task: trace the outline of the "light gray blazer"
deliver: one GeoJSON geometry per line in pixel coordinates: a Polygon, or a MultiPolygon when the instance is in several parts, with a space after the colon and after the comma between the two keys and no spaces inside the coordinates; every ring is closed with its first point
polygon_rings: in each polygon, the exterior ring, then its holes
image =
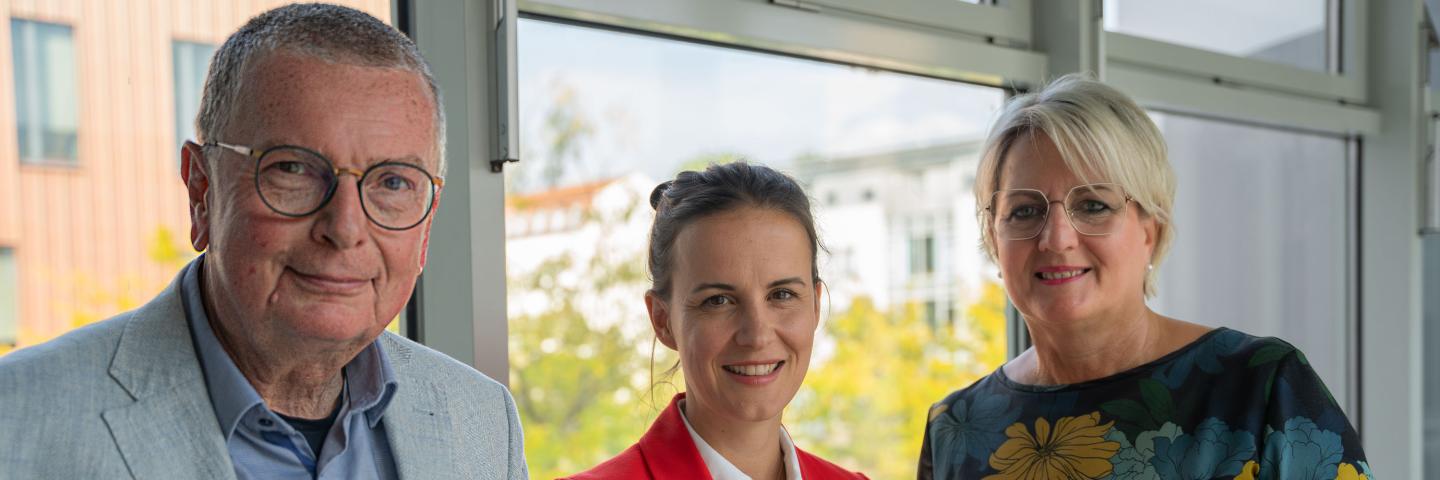
{"type": "MultiPolygon", "coordinates": [[[[0,357],[0,478],[37,478],[234,479],[234,471],[194,348],[181,302],[180,277],[157,297],[138,309],[77,330],[52,341],[0,357]]],[[[400,385],[382,419],[399,476],[409,479],[528,479],[516,406],[506,388],[475,370],[427,347],[386,332],[380,342],[400,385]]]]}

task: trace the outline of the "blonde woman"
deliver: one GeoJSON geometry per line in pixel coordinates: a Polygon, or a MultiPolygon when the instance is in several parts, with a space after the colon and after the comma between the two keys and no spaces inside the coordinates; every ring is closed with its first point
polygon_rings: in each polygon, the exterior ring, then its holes
{"type": "Polygon", "coordinates": [[[1024,318],[1034,345],[988,376],[938,402],[929,412],[918,478],[1067,479],[1124,478],[1196,479],[1227,478],[1365,478],[1371,474],[1356,432],[1299,350],[1277,338],[1260,338],[1226,328],[1214,329],[1157,314],[1145,305],[1172,236],[1175,180],[1159,130],[1133,101],[1112,88],[1078,76],[1065,76],[1038,93],[1017,97],[1005,107],[986,141],[975,187],[984,248],[999,267],[1008,296],[1024,318]]]}

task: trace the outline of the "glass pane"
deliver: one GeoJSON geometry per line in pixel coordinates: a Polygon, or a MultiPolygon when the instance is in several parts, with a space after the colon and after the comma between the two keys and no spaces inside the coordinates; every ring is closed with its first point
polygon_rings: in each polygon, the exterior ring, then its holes
{"type": "MultiPolygon", "coordinates": [[[[1424,327],[1423,350],[1423,365],[1429,367],[1424,369],[1424,442],[1426,478],[1440,478],[1440,368],[1431,367],[1440,365],[1440,350],[1434,347],[1440,344],[1440,229],[1440,192],[1440,158],[1435,157],[1440,151],[1440,122],[1432,119],[1430,123],[1432,153],[1429,160],[1431,171],[1431,229],[1422,238],[1423,269],[1422,276],[1422,306],[1424,327]]],[[[1440,80],[1440,76],[1432,76],[1432,81],[1440,80]]]]}
{"type": "Polygon", "coordinates": [[[1005,359],[1004,300],[993,269],[980,255],[971,189],[981,136],[1004,97],[1000,90],[837,65],[522,19],[518,52],[523,161],[507,167],[507,254],[512,388],[526,429],[527,457],[534,477],[550,478],[586,470],[636,442],[684,379],[663,380],[676,355],[654,342],[642,296],[649,286],[644,255],[652,212],[647,198],[655,185],[682,170],[743,158],[791,173],[804,184],[814,201],[821,234],[831,253],[821,258],[821,275],[830,286],[807,379],[783,418],[799,447],[881,479],[913,476],[928,405],[996,368],[1005,359]]]}
{"type": "Polygon", "coordinates": [[[195,119],[199,111],[202,91],[210,60],[214,53],[217,45],[176,40],[173,44],[173,83],[175,114],[175,132],[174,147],[177,166],[179,162],[179,148],[186,140],[196,140],[195,129],[195,119]]]}
{"type": "Polygon", "coordinates": [[[1423,360],[1425,380],[1423,408],[1424,412],[1424,451],[1426,478],[1440,478],[1440,368],[1433,367],[1440,364],[1440,352],[1435,346],[1440,345],[1440,233],[1430,233],[1422,237],[1422,246],[1424,259],[1423,290],[1424,346],[1423,360]]]}
{"type": "MultiPolygon", "coordinates": [[[[36,345],[84,325],[142,305],[169,284],[181,267],[195,256],[188,239],[187,195],[177,174],[179,142],[190,136],[211,49],[271,2],[162,0],[144,9],[110,8],[98,14],[76,2],[42,0],[33,2],[0,2],[0,13],[12,19],[0,24],[1,34],[12,40],[15,69],[1,74],[15,77],[20,149],[0,150],[0,165],[18,165],[46,152],[69,154],[73,165],[29,164],[19,168],[0,168],[0,243],[11,249],[16,281],[7,283],[0,270],[0,320],[6,305],[19,305],[14,335],[17,347],[36,345]],[[56,24],[18,20],[39,11],[56,24]],[[184,15],[154,17],[153,12],[190,12],[184,15]],[[182,17],[205,21],[178,21],[182,17]]],[[[334,3],[351,5],[388,21],[391,0],[342,0],[334,3]]]]}
{"type": "Polygon", "coordinates": [[[1229,0],[1190,1],[1182,0],[1104,0],[1104,23],[1107,30],[1225,54],[1274,62],[1312,70],[1327,71],[1330,45],[1329,8],[1327,0],[1279,0],[1267,1],[1229,0]]]}
{"type": "Polygon", "coordinates": [[[0,354],[4,354],[15,346],[19,320],[19,307],[16,292],[18,285],[17,269],[15,260],[14,249],[0,247],[0,354]]]}
{"type": "Polygon", "coordinates": [[[1347,383],[1348,322],[1347,279],[1351,278],[1347,199],[1353,183],[1348,174],[1349,156],[1345,139],[1164,114],[1151,114],[1165,136],[1179,183],[1174,213],[1177,234],[1171,252],[1161,265],[1157,296],[1151,306],[1160,313],[1196,323],[1234,328],[1254,335],[1279,337],[1299,347],[1342,406],[1355,418],[1347,401],[1351,386],[1347,383]]]}
{"type": "Polygon", "coordinates": [[[77,138],[79,101],[74,40],[71,27],[64,25],[12,19],[11,24],[12,47],[15,64],[14,74],[19,148],[21,161],[37,163],[75,163],[77,155],[77,138]]]}

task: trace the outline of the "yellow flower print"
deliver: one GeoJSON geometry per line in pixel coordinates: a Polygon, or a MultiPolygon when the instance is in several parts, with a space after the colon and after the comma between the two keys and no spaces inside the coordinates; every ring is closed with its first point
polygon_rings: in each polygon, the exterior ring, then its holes
{"type": "Polygon", "coordinates": [[[1052,432],[1050,423],[1044,418],[1037,418],[1033,436],[1023,422],[1017,422],[1006,429],[1007,439],[989,458],[989,465],[1000,472],[985,477],[986,480],[1075,479],[1097,479],[1112,473],[1112,465],[1109,460],[1120,448],[1120,443],[1104,439],[1114,422],[1099,424],[1100,416],[1097,411],[1090,414],[1072,417],[1063,417],[1057,421],[1052,432]]]}
{"type": "Polygon", "coordinates": [[[1234,477],[1234,480],[1255,480],[1259,475],[1259,466],[1255,460],[1249,460],[1242,468],[1242,470],[1240,474],[1234,477]]]}
{"type": "Polygon", "coordinates": [[[1367,476],[1359,472],[1354,465],[1347,463],[1341,463],[1338,468],[1336,480],[1368,480],[1367,476]]]}

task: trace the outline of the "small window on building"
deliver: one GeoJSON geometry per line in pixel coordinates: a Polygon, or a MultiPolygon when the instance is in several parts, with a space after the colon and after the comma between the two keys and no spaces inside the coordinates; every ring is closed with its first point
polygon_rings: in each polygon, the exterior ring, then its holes
{"type": "Polygon", "coordinates": [[[934,238],[931,234],[922,236],[911,238],[909,244],[909,257],[910,271],[912,275],[926,274],[935,272],[934,255],[934,238]]]}
{"type": "Polygon", "coordinates": [[[12,248],[0,247],[0,350],[15,346],[18,335],[18,326],[20,313],[19,306],[19,290],[18,272],[12,248]]]}
{"type": "Polygon", "coordinates": [[[68,26],[24,20],[11,19],[13,65],[18,133],[19,158],[22,162],[72,164],[78,161],[79,94],[76,55],[72,29],[68,26]]]}
{"type": "Polygon", "coordinates": [[[173,77],[175,120],[175,152],[178,157],[179,147],[187,140],[196,140],[195,122],[200,106],[202,91],[210,60],[216,47],[210,44],[181,41],[174,41],[172,50],[173,56],[173,77]]]}

